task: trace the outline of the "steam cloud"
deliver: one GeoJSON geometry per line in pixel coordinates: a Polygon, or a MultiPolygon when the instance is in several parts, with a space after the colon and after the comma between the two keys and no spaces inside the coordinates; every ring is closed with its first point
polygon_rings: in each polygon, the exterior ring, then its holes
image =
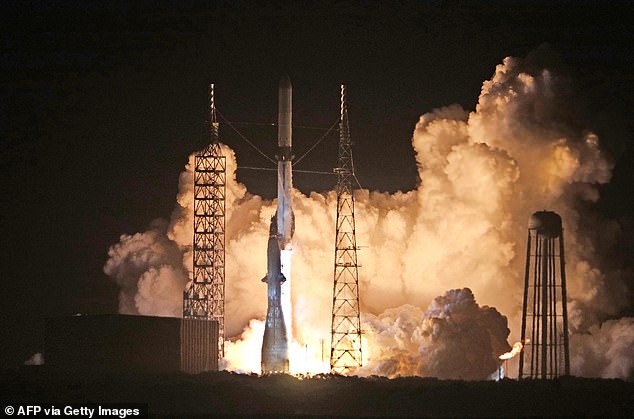
{"type": "Polygon", "coordinates": [[[167,237],[167,225],[165,221],[155,220],[148,231],[132,235],[121,235],[119,243],[111,247],[108,253],[109,259],[104,267],[104,271],[118,283],[121,288],[119,296],[119,312],[123,314],[137,314],[167,316],[182,316],[182,292],[187,281],[187,272],[183,265],[183,255],[178,245],[167,237]]]}
{"type": "Polygon", "coordinates": [[[432,376],[444,379],[457,378],[471,380],[484,380],[499,366],[493,354],[503,353],[511,349],[506,341],[509,331],[506,318],[491,307],[478,307],[470,289],[466,288],[447,291],[443,296],[435,298],[425,313],[417,307],[408,304],[395,309],[389,309],[378,316],[368,315],[365,323],[369,330],[368,346],[371,353],[372,362],[361,370],[360,374],[379,374],[391,377],[410,375],[432,376]]]}
{"type": "MultiPolygon", "coordinates": [[[[618,232],[618,226],[579,211],[580,203],[598,200],[597,184],[609,182],[612,166],[599,147],[599,137],[579,124],[567,104],[574,101],[555,73],[520,59],[506,58],[490,79],[483,84],[476,110],[470,113],[455,104],[421,115],[412,137],[421,185],[415,190],[390,194],[362,190],[355,193],[358,243],[369,246],[359,253],[361,300],[369,353],[364,372],[385,375],[431,375],[446,378],[482,378],[496,370],[495,358],[508,350],[505,315],[513,340],[519,340],[527,218],[534,210],[556,210],[564,220],[573,373],[587,376],[632,377],[634,319],[614,319],[628,304],[623,271],[604,269],[599,252],[611,244],[594,236],[596,230],[618,232]],[[483,305],[497,308],[478,307],[473,296],[483,305]]],[[[104,270],[120,285],[120,312],[153,315],[180,315],[182,292],[191,264],[192,208],[192,157],[180,179],[178,202],[170,223],[155,221],[147,232],[121,236],[121,241],[111,248],[104,270]]],[[[239,370],[259,370],[259,362],[245,362],[241,356],[257,357],[259,352],[257,328],[266,311],[266,290],[259,281],[265,271],[268,222],[275,210],[274,203],[249,193],[235,178],[236,159],[232,149],[222,146],[227,159],[226,294],[226,335],[242,337],[227,346],[227,366],[239,370]]],[[[336,195],[332,192],[306,195],[292,191],[296,222],[293,262],[294,336],[316,353],[322,339],[329,343],[332,288],[332,264],[336,195]]]]}
{"type": "Polygon", "coordinates": [[[44,365],[45,363],[43,354],[39,352],[35,353],[29,358],[24,362],[24,365],[30,365],[28,366],[35,365],[44,365]]]}

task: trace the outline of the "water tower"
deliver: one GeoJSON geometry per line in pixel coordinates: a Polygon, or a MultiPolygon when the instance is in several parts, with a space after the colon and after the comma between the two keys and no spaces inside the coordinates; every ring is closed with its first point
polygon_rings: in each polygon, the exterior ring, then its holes
{"type": "Polygon", "coordinates": [[[570,374],[569,357],[568,325],[566,295],[565,257],[562,219],[557,213],[549,211],[534,212],[529,221],[523,301],[523,311],[521,337],[525,349],[520,353],[518,378],[551,379],[570,374]]]}

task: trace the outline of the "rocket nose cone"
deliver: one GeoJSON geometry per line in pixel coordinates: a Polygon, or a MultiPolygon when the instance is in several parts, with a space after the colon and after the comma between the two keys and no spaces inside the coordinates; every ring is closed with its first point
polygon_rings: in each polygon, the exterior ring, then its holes
{"type": "Polygon", "coordinates": [[[292,87],[290,79],[288,75],[284,75],[281,79],[279,84],[279,88],[282,89],[291,89],[292,87]]]}

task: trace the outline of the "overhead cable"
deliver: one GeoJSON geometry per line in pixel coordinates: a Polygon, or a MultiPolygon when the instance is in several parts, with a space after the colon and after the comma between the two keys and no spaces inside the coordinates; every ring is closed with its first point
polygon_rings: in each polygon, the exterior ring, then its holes
{"type": "Polygon", "coordinates": [[[252,142],[247,138],[239,131],[238,131],[235,127],[221,112],[216,109],[216,112],[236,133],[255,150],[266,159],[272,163],[276,165],[277,163],[276,161],[271,158],[263,152],[252,142]]]}
{"type": "Polygon", "coordinates": [[[338,118],[328,129],[324,135],[318,139],[316,143],[312,146],[301,156],[293,161],[293,165],[296,166],[312,151],[315,147],[323,141],[334,127],[339,124],[340,120],[338,118]]]}

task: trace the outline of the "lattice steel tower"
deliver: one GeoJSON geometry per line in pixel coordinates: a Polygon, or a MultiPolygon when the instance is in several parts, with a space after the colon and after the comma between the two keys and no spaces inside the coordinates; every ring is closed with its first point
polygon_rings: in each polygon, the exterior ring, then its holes
{"type": "Polygon", "coordinates": [[[359,292],[357,250],[355,225],[354,200],[352,189],[352,181],[354,177],[354,168],[348,122],[345,85],[341,85],[341,109],[339,129],[340,133],[338,156],[338,167],[334,170],[337,174],[337,208],[333,294],[330,365],[331,372],[342,373],[352,370],[362,365],[362,349],[359,302],[359,292]]]}
{"type": "Polygon", "coordinates": [[[214,84],[210,85],[210,116],[211,120],[210,143],[195,156],[194,181],[194,223],[193,246],[193,266],[192,279],[184,293],[183,310],[183,317],[218,321],[219,327],[218,352],[219,359],[224,357],[225,284],[225,203],[226,181],[226,160],[221,150],[219,140],[219,125],[217,121],[214,99],[214,84]]]}
{"type": "Polygon", "coordinates": [[[566,287],[564,242],[561,216],[549,211],[541,211],[533,214],[529,220],[526,261],[521,338],[525,349],[520,353],[518,378],[532,378],[549,379],[570,374],[566,287]]]}

